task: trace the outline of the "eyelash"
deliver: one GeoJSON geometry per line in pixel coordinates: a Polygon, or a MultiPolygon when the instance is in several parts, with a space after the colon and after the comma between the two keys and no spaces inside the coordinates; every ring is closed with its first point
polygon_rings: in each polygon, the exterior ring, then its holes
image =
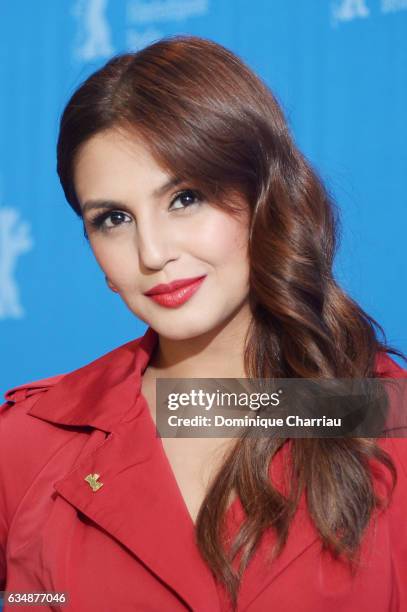
{"type": "MultiPolygon", "coordinates": [[[[117,224],[110,227],[104,225],[106,220],[113,215],[116,214],[130,216],[122,211],[118,210],[111,210],[100,214],[89,220],[90,226],[96,229],[107,231],[120,227],[122,223],[117,224]]],[[[173,200],[170,203],[170,209],[174,202],[182,196],[186,194],[193,194],[195,201],[186,205],[182,207],[177,208],[174,210],[184,210],[196,203],[200,203],[203,199],[201,195],[198,191],[191,189],[185,189],[174,196],[173,200]]]]}

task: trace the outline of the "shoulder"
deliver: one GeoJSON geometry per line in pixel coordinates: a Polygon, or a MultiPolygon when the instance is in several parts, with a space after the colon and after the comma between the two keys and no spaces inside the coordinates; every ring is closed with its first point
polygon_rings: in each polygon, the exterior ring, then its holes
{"type": "MultiPolygon", "coordinates": [[[[393,437],[390,435],[376,439],[377,445],[381,450],[385,451],[396,471],[396,478],[395,487],[391,497],[390,511],[389,516],[396,527],[401,535],[402,531],[406,539],[406,548],[403,554],[407,555],[407,523],[404,518],[407,514],[407,427],[403,418],[401,426],[395,428],[399,437],[393,437]]],[[[391,378],[407,379],[407,371],[402,368],[393,361],[394,365],[387,363],[386,373],[385,376],[391,378]],[[389,368],[392,369],[393,375],[390,374],[389,368]]],[[[390,490],[392,481],[389,471],[386,471],[386,476],[383,477],[383,472],[381,469],[381,482],[382,492],[386,498],[390,490]]],[[[406,411],[404,392],[407,388],[403,380],[402,394],[404,398],[401,402],[398,396],[396,401],[398,410],[406,411]]]]}
{"type": "MultiPolygon", "coordinates": [[[[386,378],[401,379],[397,382],[398,394],[392,393],[390,388],[389,390],[390,401],[395,404],[399,415],[402,410],[402,417],[407,410],[405,403],[407,398],[406,394],[407,388],[407,370],[401,366],[386,352],[379,352],[376,357],[376,373],[381,377],[386,378]]],[[[402,479],[407,479],[407,427],[400,429],[400,437],[389,437],[380,439],[379,445],[391,455],[394,462],[398,468],[398,473],[402,479]]],[[[401,423],[406,423],[403,417],[401,423]]],[[[407,480],[406,481],[406,495],[407,493],[407,480]]]]}
{"type": "Polygon", "coordinates": [[[81,375],[85,378],[93,375],[95,369],[103,367],[106,363],[111,364],[115,362],[115,359],[125,354],[133,353],[138,347],[143,337],[139,337],[107,352],[95,359],[76,369],[69,372],[25,383],[11,388],[4,392],[4,403],[0,405],[0,420],[7,414],[28,411],[41,397],[65,379],[69,379],[73,376],[77,376],[81,375]],[[8,410],[13,407],[12,411],[8,410]]]}
{"type": "MultiPolygon", "coordinates": [[[[391,456],[398,469],[398,473],[402,479],[407,479],[407,428],[405,428],[405,435],[400,434],[400,437],[391,437],[381,438],[378,445],[388,452],[391,456]]],[[[404,379],[407,381],[407,370],[401,366],[387,353],[382,351],[377,354],[376,359],[376,373],[381,377],[385,378],[404,379]]],[[[400,401],[400,397],[405,398],[404,394],[407,387],[403,380],[400,380],[400,383],[397,383],[402,394],[397,396],[397,410],[406,410],[407,408],[404,404],[404,399],[400,401]]],[[[393,401],[395,396],[390,394],[391,401],[393,401]]]]}
{"type": "Polygon", "coordinates": [[[407,503],[407,429],[405,437],[387,437],[381,438],[378,442],[378,446],[387,452],[390,456],[396,468],[397,472],[398,486],[404,487],[404,492],[407,503]]]}
{"type": "Polygon", "coordinates": [[[22,418],[26,415],[27,411],[32,408],[39,399],[64,378],[65,374],[61,374],[47,378],[22,384],[11,388],[4,393],[4,403],[0,405],[0,435],[3,439],[5,433],[12,434],[14,428],[19,426],[22,418]]]}
{"type": "Polygon", "coordinates": [[[90,362],[70,372],[22,384],[8,389],[3,396],[5,401],[0,407],[0,436],[7,446],[9,441],[26,440],[35,445],[39,432],[48,433],[50,437],[61,436],[64,430],[60,427],[52,427],[52,425],[72,426],[77,425],[92,425],[92,417],[98,422],[107,407],[106,399],[115,393],[115,405],[114,414],[120,413],[117,391],[126,381],[133,392],[134,388],[134,371],[140,356],[139,346],[143,337],[139,337],[115,348],[90,362]]]}
{"type": "Polygon", "coordinates": [[[139,359],[140,337],[114,349],[76,370],[12,387],[4,393],[4,402],[0,406],[0,515],[10,517],[32,482],[48,462],[58,455],[64,462],[65,452],[64,448],[79,452],[95,428],[111,432],[110,425],[116,423],[121,413],[127,409],[134,396],[135,388],[134,371],[139,359]]]}
{"type": "Polygon", "coordinates": [[[59,375],[31,382],[11,388],[4,395],[5,401],[0,407],[0,511],[5,522],[9,523],[20,500],[39,471],[57,445],[61,443],[61,438],[52,434],[51,428],[44,422],[31,418],[27,413],[46,393],[62,379],[64,375],[59,375]]]}
{"type": "Polygon", "coordinates": [[[401,366],[392,358],[390,354],[384,351],[378,351],[375,358],[375,371],[378,376],[385,378],[407,378],[407,370],[401,366]]]}
{"type": "Polygon", "coordinates": [[[65,377],[65,373],[47,378],[22,384],[11,388],[4,393],[4,397],[7,403],[2,406],[3,409],[7,404],[20,404],[24,400],[30,397],[44,393],[65,377]]]}
{"type": "MultiPolygon", "coordinates": [[[[398,471],[400,476],[404,479],[405,484],[407,485],[407,436],[403,438],[390,438],[390,443],[393,453],[392,453],[399,467],[398,471]]],[[[406,487],[406,500],[407,498],[407,486],[406,487]]]]}
{"type": "Polygon", "coordinates": [[[65,375],[57,375],[52,377],[34,381],[11,388],[4,395],[5,402],[0,407],[0,476],[3,482],[7,479],[6,474],[18,474],[20,478],[36,469],[53,445],[52,438],[57,442],[58,434],[57,428],[52,428],[45,422],[38,419],[31,418],[28,413],[47,393],[63,379],[65,375]]]}
{"type": "Polygon", "coordinates": [[[407,558],[407,522],[406,518],[407,514],[407,438],[387,438],[382,440],[379,444],[389,455],[396,470],[397,480],[390,496],[390,482],[388,474],[386,476],[387,485],[385,488],[384,498],[389,502],[386,506],[382,517],[385,523],[390,545],[390,553],[392,561],[392,565],[395,570],[395,575],[400,577],[399,589],[403,590],[403,602],[405,597],[407,603],[407,585],[401,578],[405,569],[407,558]]]}

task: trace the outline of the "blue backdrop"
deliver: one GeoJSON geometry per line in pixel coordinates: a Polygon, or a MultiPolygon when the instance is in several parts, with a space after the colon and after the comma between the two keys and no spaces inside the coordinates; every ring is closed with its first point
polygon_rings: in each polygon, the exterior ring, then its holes
{"type": "Polygon", "coordinates": [[[214,39],[238,53],[272,87],[284,109],[296,141],[323,177],[342,211],[343,230],[342,243],[335,267],[337,277],[352,296],[384,326],[390,341],[407,352],[405,248],[407,222],[407,0],[310,0],[302,3],[297,0],[149,0],[41,0],[2,0],[0,7],[1,90],[0,109],[0,277],[1,393],[15,385],[75,369],[119,345],[140,335],[146,328],[108,288],[82,233],[82,225],[65,202],[55,170],[55,148],[59,117],[68,98],[79,83],[113,54],[139,48],[166,34],[189,33],[214,39]]]}

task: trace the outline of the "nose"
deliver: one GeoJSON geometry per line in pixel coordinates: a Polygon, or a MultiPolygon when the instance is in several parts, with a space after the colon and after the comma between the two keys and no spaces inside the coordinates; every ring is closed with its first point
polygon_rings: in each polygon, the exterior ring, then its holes
{"type": "Polygon", "coordinates": [[[170,261],[177,259],[175,239],[171,232],[169,232],[164,222],[161,222],[156,219],[144,219],[143,222],[139,222],[137,226],[137,243],[140,269],[151,270],[160,270],[170,261]]]}

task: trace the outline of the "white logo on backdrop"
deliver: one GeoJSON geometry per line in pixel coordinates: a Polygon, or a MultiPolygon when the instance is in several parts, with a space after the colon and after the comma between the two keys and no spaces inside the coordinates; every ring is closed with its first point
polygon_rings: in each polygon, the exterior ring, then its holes
{"type": "Polygon", "coordinates": [[[338,2],[333,3],[332,7],[332,11],[331,15],[334,22],[343,21],[350,21],[357,18],[365,18],[369,16],[370,12],[368,8],[365,3],[365,0],[341,0],[338,4],[338,2]]]}
{"type": "Polygon", "coordinates": [[[127,5],[126,18],[128,24],[137,26],[142,29],[129,28],[126,33],[126,45],[131,50],[137,50],[164,36],[164,32],[155,27],[154,24],[158,22],[165,22],[185,20],[191,17],[197,17],[207,15],[209,11],[209,0],[153,0],[148,2],[140,0],[129,0],[127,5]]]}
{"type": "Polygon", "coordinates": [[[152,22],[173,20],[183,20],[193,16],[199,16],[207,14],[208,10],[208,0],[154,0],[149,2],[138,0],[131,0],[127,6],[127,14],[128,20],[134,23],[143,24],[152,22]]]}
{"type": "Polygon", "coordinates": [[[19,213],[16,209],[9,207],[0,207],[0,319],[11,318],[22,318],[25,313],[20,301],[18,286],[14,275],[18,256],[32,249],[33,243],[30,233],[30,224],[19,219],[19,213]]]}
{"type": "MultiPolygon", "coordinates": [[[[331,4],[331,25],[336,26],[341,22],[347,22],[362,18],[367,18],[371,16],[371,11],[367,5],[366,0],[334,0],[331,4]]],[[[380,12],[385,14],[388,13],[393,13],[407,9],[407,0],[381,0],[380,7],[380,12]]]]}
{"type": "Polygon", "coordinates": [[[395,12],[405,9],[407,9],[407,0],[382,0],[381,5],[382,12],[386,13],[395,12]]]}
{"type": "Polygon", "coordinates": [[[73,14],[77,18],[79,27],[74,52],[77,58],[81,60],[87,61],[110,56],[115,52],[111,42],[111,29],[105,13],[107,5],[107,0],[77,0],[76,4],[73,9],[73,14]]]}
{"type": "Polygon", "coordinates": [[[133,29],[129,29],[126,34],[126,44],[127,48],[133,51],[140,49],[150,44],[159,39],[164,35],[162,31],[157,29],[158,28],[150,27],[146,29],[141,31],[133,29]]]}

